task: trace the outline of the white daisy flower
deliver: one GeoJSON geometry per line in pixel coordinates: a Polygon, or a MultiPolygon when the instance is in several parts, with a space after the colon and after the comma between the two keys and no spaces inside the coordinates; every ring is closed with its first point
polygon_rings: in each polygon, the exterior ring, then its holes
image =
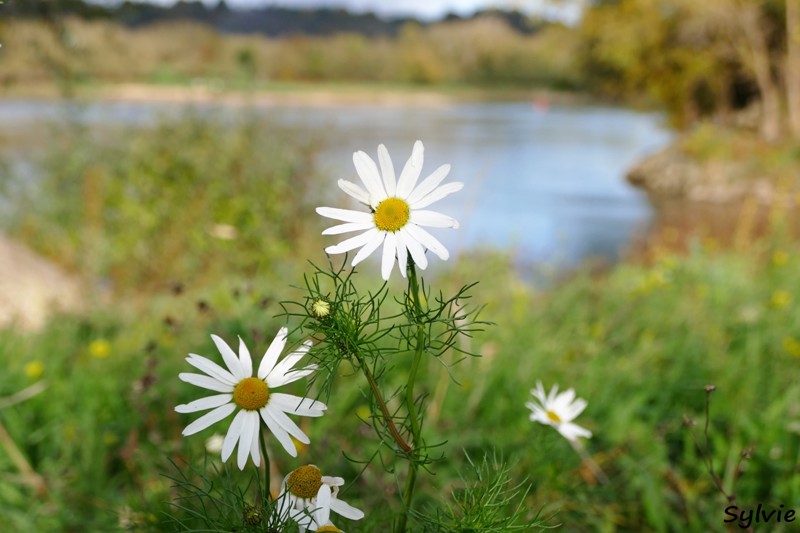
{"type": "Polygon", "coordinates": [[[406,268],[409,254],[416,265],[423,269],[427,268],[426,248],[445,261],[449,258],[449,251],[423,227],[458,228],[459,224],[455,219],[434,211],[424,210],[430,205],[463,188],[463,182],[453,182],[439,186],[451,170],[449,164],[442,165],[417,185],[423,163],[423,143],[416,140],[411,155],[397,180],[391,159],[385,146],[381,144],[378,148],[380,171],[374,161],[363,151],[355,152],[353,158],[356,170],[365,188],[346,180],[339,180],[338,185],[344,192],[369,208],[369,212],[323,207],[316,208],[317,213],[325,217],[344,222],[323,231],[323,235],[335,235],[359,231],[364,232],[324,250],[329,254],[337,254],[359,249],[352,261],[353,267],[382,245],[382,278],[388,280],[396,258],[402,276],[406,277],[406,268]]]}
{"type": "Polygon", "coordinates": [[[345,533],[333,524],[330,520],[330,507],[317,507],[310,516],[306,511],[292,510],[294,519],[298,524],[301,531],[309,530],[316,533],[328,532],[333,533],[345,533]]]}
{"type": "Polygon", "coordinates": [[[293,370],[294,365],[310,350],[311,341],[307,340],[302,346],[278,363],[278,358],[286,343],[288,328],[282,327],[262,358],[256,375],[253,375],[253,363],[249,352],[243,341],[239,338],[239,357],[219,336],[211,335],[226,365],[226,369],[206,358],[192,353],[186,360],[205,374],[187,373],[178,374],[182,381],[220,393],[177,406],[175,410],[180,413],[189,413],[213,409],[190,424],[182,431],[184,436],[192,435],[226,418],[239,408],[223,441],[221,450],[223,463],[229,458],[238,441],[237,465],[243,470],[249,453],[256,466],[260,466],[259,439],[262,420],[290,455],[296,458],[297,452],[291,437],[304,444],[310,444],[310,439],[286,414],[319,418],[328,407],[321,402],[288,394],[273,392],[274,389],[302,378],[316,370],[317,365],[309,365],[301,369],[293,370]]]}
{"type": "Polygon", "coordinates": [[[316,531],[340,531],[328,520],[331,511],[351,520],[359,520],[364,517],[364,513],[358,509],[337,498],[339,487],[344,486],[344,478],[338,477],[322,476],[320,469],[314,465],[306,465],[294,470],[285,477],[282,483],[280,507],[287,510],[298,523],[301,533],[305,532],[309,528],[316,531]]]}
{"type": "Polygon", "coordinates": [[[539,403],[527,402],[525,406],[532,410],[529,420],[552,426],[563,436],[570,441],[575,441],[580,437],[590,438],[593,434],[588,430],[571,422],[587,407],[587,401],[576,397],[575,391],[571,388],[564,392],[558,394],[558,385],[555,385],[547,396],[541,382],[537,381],[536,388],[531,390],[531,394],[537,399],[539,403]]]}

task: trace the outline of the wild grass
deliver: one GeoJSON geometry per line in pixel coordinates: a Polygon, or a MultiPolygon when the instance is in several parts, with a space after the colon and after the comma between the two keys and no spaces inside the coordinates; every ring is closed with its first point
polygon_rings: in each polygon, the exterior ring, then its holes
{"type": "MultiPolygon", "coordinates": [[[[432,264],[425,274],[447,293],[477,278],[472,299],[486,306],[480,318],[496,324],[470,339],[465,351],[480,353],[443,372],[460,356],[448,352],[422,369],[417,381],[427,395],[426,435],[448,459],[429,466],[435,474],[418,487],[420,513],[438,519],[448,531],[509,531],[512,516],[521,524],[541,519],[566,531],[722,531],[726,505],[684,420],[696,420],[695,434],[702,435],[707,385],[713,385],[708,436],[714,470],[740,506],[799,506],[800,485],[796,470],[800,444],[800,387],[799,250],[796,243],[777,232],[733,250],[718,250],[694,242],[681,255],[657,248],[646,260],[623,262],[602,275],[583,272],[542,291],[520,279],[512,258],[502,252],[474,252],[447,263],[432,264]],[[589,405],[577,422],[594,432],[585,449],[611,480],[604,485],[554,429],[531,423],[524,405],[536,380],[573,388],[589,405]],[[496,507],[496,522],[468,524],[475,502],[496,507]]],[[[12,531],[173,531],[180,522],[200,529],[188,489],[213,493],[224,503],[216,528],[229,531],[266,531],[266,525],[245,525],[246,504],[259,506],[254,488],[238,498],[231,487],[255,474],[252,470],[241,473],[204,451],[205,440],[225,424],[185,439],[180,434],[190,417],[173,412],[174,406],[195,399],[197,391],[176,379],[189,352],[216,357],[211,332],[231,341],[240,334],[257,354],[286,321],[277,302],[302,298],[303,273],[312,271],[304,260],[326,261],[321,247],[248,269],[257,241],[231,239],[231,253],[249,258],[180,284],[144,283],[135,303],[117,296],[90,304],[83,314],[53,317],[42,331],[27,333],[8,328],[0,336],[0,477],[0,521],[12,531]],[[4,400],[38,382],[44,390],[17,403],[4,400]]],[[[371,431],[365,381],[342,363],[325,417],[300,424],[312,439],[296,461],[275,452],[273,485],[298,464],[313,463],[348,480],[342,497],[367,512],[363,522],[342,524],[350,532],[386,530],[396,512],[398,481],[374,462],[379,445],[371,431]]],[[[131,167],[114,178],[133,181],[133,190],[164,189],[171,209],[186,214],[198,191],[193,183],[164,171],[183,161],[193,177],[209,160],[189,147],[192,158],[160,148],[155,140],[141,139],[148,157],[126,156],[112,164],[103,147],[84,156],[103,168],[131,167]]],[[[228,137],[208,139],[191,121],[183,130],[150,130],[181,145],[190,133],[219,148],[223,163],[210,168],[229,181],[235,154],[246,157],[244,176],[270,175],[285,162],[230,148],[228,137]]],[[[86,221],[79,216],[47,217],[45,210],[29,236],[84,234],[86,221]]],[[[106,240],[109,257],[156,238],[121,229],[121,236],[106,240]]],[[[46,204],[83,202],[66,179],[65,189],[47,189],[46,204]]],[[[224,198],[248,212],[264,207],[253,191],[224,198]]],[[[123,260],[119,279],[141,279],[141,263],[123,260]]],[[[325,224],[309,214],[300,237],[315,235],[325,224]]],[[[403,376],[410,362],[397,355],[390,371],[403,376]]],[[[191,234],[198,228],[187,217],[173,231],[191,234]]],[[[59,256],[68,264],[74,253],[67,245],[59,256]]],[[[286,388],[299,395],[306,393],[300,381],[286,388]]],[[[269,225],[293,220],[281,211],[269,225]]],[[[256,219],[251,231],[266,230],[264,219],[256,219]]],[[[374,264],[360,266],[368,280],[374,264]]],[[[181,260],[194,247],[175,254],[181,260]]],[[[304,340],[297,332],[289,342],[304,340]]]]}

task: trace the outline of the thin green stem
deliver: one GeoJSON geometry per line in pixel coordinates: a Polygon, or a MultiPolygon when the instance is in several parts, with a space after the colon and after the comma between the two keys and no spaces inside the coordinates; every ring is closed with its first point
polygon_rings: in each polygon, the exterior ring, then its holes
{"type": "MultiPolygon", "coordinates": [[[[414,263],[411,261],[409,269],[409,297],[413,299],[415,311],[414,321],[417,325],[415,349],[411,369],[406,387],[406,406],[408,413],[414,448],[419,450],[421,438],[421,430],[419,417],[415,400],[414,388],[424,349],[424,337],[425,333],[423,324],[419,321],[422,314],[421,300],[418,280],[414,263]]],[[[411,508],[418,469],[416,457],[410,456],[408,474],[404,495],[404,513],[401,517],[396,532],[401,533],[406,529],[407,518],[411,508]]]]}
{"type": "Polygon", "coordinates": [[[407,443],[400,434],[395,424],[381,393],[380,389],[374,377],[363,359],[358,353],[354,353],[360,367],[368,382],[374,398],[380,409],[386,423],[387,428],[397,444],[405,452],[411,452],[412,446],[407,443]]]}
{"type": "Polygon", "coordinates": [[[264,461],[264,492],[266,501],[271,501],[272,497],[271,490],[271,481],[270,477],[271,473],[271,468],[270,461],[266,444],[266,433],[262,433],[260,441],[260,445],[264,461]]]}

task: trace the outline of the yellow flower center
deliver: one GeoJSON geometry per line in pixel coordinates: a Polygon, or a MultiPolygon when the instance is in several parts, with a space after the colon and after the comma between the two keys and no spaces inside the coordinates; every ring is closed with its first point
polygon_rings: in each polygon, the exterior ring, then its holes
{"type": "Polygon", "coordinates": [[[266,383],[262,380],[255,377],[250,377],[244,379],[237,384],[233,392],[233,399],[236,404],[244,409],[251,410],[257,410],[263,407],[267,404],[269,397],[269,390],[266,383]]]}
{"type": "Polygon", "coordinates": [[[557,424],[558,424],[562,423],[562,419],[553,411],[549,410],[546,413],[549,420],[557,424]]]}
{"type": "Polygon", "coordinates": [[[322,485],[321,474],[320,469],[313,465],[307,465],[296,469],[291,473],[287,482],[288,488],[291,493],[299,498],[308,499],[316,497],[319,490],[322,485]]]}
{"type": "Polygon", "coordinates": [[[396,197],[392,197],[384,200],[378,204],[374,214],[374,218],[377,228],[384,231],[395,232],[405,226],[409,219],[410,215],[410,208],[406,201],[396,197]]]}
{"type": "Polygon", "coordinates": [[[332,525],[326,525],[316,529],[316,533],[323,532],[327,532],[342,533],[339,529],[332,525]]]}

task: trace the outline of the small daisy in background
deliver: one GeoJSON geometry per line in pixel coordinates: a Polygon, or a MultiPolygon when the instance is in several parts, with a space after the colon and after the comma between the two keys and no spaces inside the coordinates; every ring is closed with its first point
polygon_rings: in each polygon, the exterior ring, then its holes
{"type": "Polygon", "coordinates": [[[535,389],[531,389],[531,394],[536,398],[537,402],[527,402],[525,406],[531,409],[530,420],[554,427],[567,440],[594,477],[591,483],[598,482],[606,485],[609,481],[607,476],[586,450],[579,439],[580,437],[591,438],[592,432],[572,422],[587,407],[587,402],[580,398],[576,398],[576,392],[571,388],[558,394],[558,385],[554,385],[549,394],[546,393],[541,381],[537,381],[535,389]]]}
{"type": "Polygon", "coordinates": [[[449,251],[423,227],[446,228],[459,228],[458,222],[451,217],[425,208],[462,188],[464,183],[454,182],[439,186],[451,170],[449,164],[442,165],[421,182],[417,184],[422,169],[424,148],[421,141],[415,141],[411,156],[397,179],[387,148],[381,144],[378,148],[378,159],[380,170],[372,158],[362,151],[354,152],[353,159],[356,170],[365,188],[346,180],[339,180],[338,185],[344,192],[368,208],[369,212],[327,207],[320,207],[315,211],[322,216],[344,222],[323,231],[323,235],[335,235],[359,231],[363,233],[325,249],[328,254],[337,254],[359,249],[352,261],[352,266],[356,265],[382,245],[382,278],[388,280],[396,260],[401,274],[405,278],[409,254],[417,267],[424,270],[428,265],[425,250],[430,250],[444,261],[449,258],[449,251]]]}
{"type": "Polygon", "coordinates": [[[289,473],[282,481],[280,509],[287,509],[289,514],[297,521],[302,533],[309,529],[313,531],[340,531],[328,520],[331,511],[351,520],[361,520],[364,516],[364,512],[337,498],[339,487],[344,486],[344,479],[340,477],[323,476],[319,468],[314,465],[307,465],[298,468],[289,473]]]}
{"type": "Polygon", "coordinates": [[[546,394],[541,381],[537,381],[535,389],[531,389],[531,393],[539,402],[527,402],[526,406],[531,410],[530,420],[552,426],[563,436],[571,442],[576,440],[580,437],[590,438],[593,434],[588,430],[571,422],[587,407],[587,401],[576,397],[575,391],[571,388],[559,394],[557,384],[552,388],[549,394],[546,394]]]}
{"type": "Polygon", "coordinates": [[[278,359],[286,344],[288,330],[284,326],[279,332],[263,356],[256,375],[253,375],[253,363],[248,349],[240,337],[238,356],[218,335],[211,336],[225,363],[227,370],[205,357],[191,353],[185,360],[205,374],[187,373],[178,374],[181,380],[199,387],[220,393],[177,406],[175,410],[180,413],[190,413],[213,409],[187,426],[181,434],[188,436],[198,432],[226,418],[239,408],[222,443],[221,453],[223,462],[227,461],[238,443],[237,465],[243,470],[249,454],[256,466],[260,465],[259,440],[262,420],[288,453],[296,458],[297,452],[293,439],[305,444],[311,443],[309,438],[286,414],[319,418],[327,408],[322,402],[287,394],[273,392],[273,389],[301,379],[316,370],[317,365],[309,365],[298,370],[292,369],[311,348],[310,339],[278,363],[278,359]]]}

